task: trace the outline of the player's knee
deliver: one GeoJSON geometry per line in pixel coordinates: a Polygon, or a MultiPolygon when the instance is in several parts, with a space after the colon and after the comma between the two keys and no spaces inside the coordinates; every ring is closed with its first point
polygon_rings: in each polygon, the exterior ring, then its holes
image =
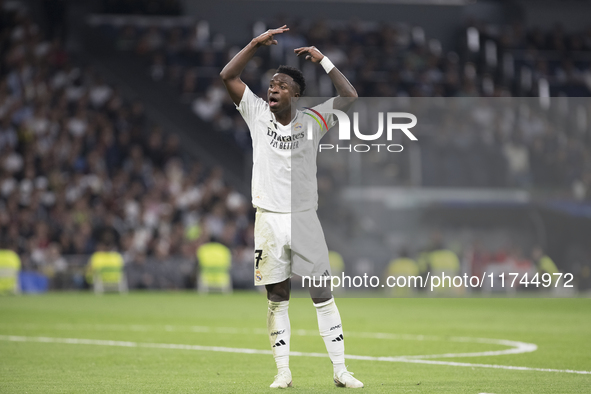
{"type": "Polygon", "coordinates": [[[284,291],[271,291],[267,290],[267,296],[268,300],[275,302],[289,301],[289,293],[284,291]]]}
{"type": "Polygon", "coordinates": [[[330,300],[333,297],[328,297],[316,298],[312,297],[312,302],[315,304],[319,304],[324,303],[330,300]]]}
{"type": "Polygon", "coordinates": [[[324,287],[322,288],[310,288],[309,291],[311,297],[314,303],[321,303],[329,300],[332,298],[332,294],[330,290],[330,288],[324,287]]]}
{"type": "Polygon", "coordinates": [[[276,302],[286,301],[289,300],[290,292],[289,281],[284,281],[276,284],[266,285],[267,295],[268,300],[276,302]]]}

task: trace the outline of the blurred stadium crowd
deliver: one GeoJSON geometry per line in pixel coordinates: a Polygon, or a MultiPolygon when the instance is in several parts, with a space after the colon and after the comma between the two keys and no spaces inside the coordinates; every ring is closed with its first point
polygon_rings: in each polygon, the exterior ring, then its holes
{"type": "Polygon", "coordinates": [[[102,6],[103,12],[111,14],[130,14],[153,15],[179,15],[183,11],[179,0],[102,0],[102,6]]]}
{"type": "MultiPolygon", "coordinates": [[[[587,97],[591,94],[591,30],[567,34],[559,24],[551,30],[529,29],[518,23],[502,27],[471,20],[459,34],[455,50],[444,50],[438,40],[428,38],[421,27],[357,22],[346,23],[320,20],[306,24],[280,19],[268,25],[288,24],[291,31],[277,38],[280,44],[259,52],[242,75],[242,79],[261,97],[265,97],[270,75],[279,63],[301,67],[308,81],[307,96],[329,97],[334,94],[330,80],[314,66],[302,62],[292,54],[293,48],[314,44],[346,74],[362,97],[535,97],[564,96],[587,97]]],[[[488,137],[478,132],[482,127],[467,127],[467,133],[449,133],[426,140],[420,147],[428,150],[423,157],[435,159],[423,163],[423,186],[466,186],[559,188],[570,191],[579,199],[591,196],[590,128],[591,120],[588,116],[568,131],[561,125],[552,124],[545,114],[533,111],[517,114],[510,126],[496,124],[488,137]],[[472,175],[463,173],[463,168],[478,168],[472,175]]],[[[176,27],[160,26],[156,21],[148,26],[146,22],[119,26],[106,23],[100,27],[119,50],[134,51],[149,62],[149,74],[155,80],[163,80],[178,87],[182,100],[190,104],[197,115],[246,150],[252,149],[246,126],[230,101],[218,77],[219,70],[241,47],[227,45],[223,35],[211,32],[207,20],[176,27]]],[[[404,171],[398,170],[398,177],[387,177],[389,184],[406,184],[409,180],[400,176],[404,171]]],[[[258,21],[253,27],[253,35],[263,32],[268,26],[258,21]]]]}
{"type": "MultiPolygon", "coordinates": [[[[91,254],[102,245],[120,250],[129,266],[143,266],[149,258],[161,263],[179,258],[194,261],[197,247],[212,239],[231,247],[233,265],[246,267],[245,276],[251,283],[253,252],[253,227],[251,202],[228,184],[221,168],[207,168],[182,150],[178,137],[149,122],[141,102],[126,102],[118,88],[107,84],[93,68],[76,63],[62,45],[63,32],[45,34],[26,13],[1,10],[0,19],[0,242],[17,250],[26,270],[40,271],[52,276],[67,268],[66,256],[91,254]]],[[[494,26],[471,21],[458,35],[457,48],[444,50],[438,40],[428,38],[421,27],[360,22],[314,21],[308,23],[280,20],[270,23],[256,22],[252,34],[261,34],[268,27],[287,23],[291,29],[271,49],[258,52],[241,77],[260,97],[266,97],[267,82],[279,63],[301,67],[308,81],[308,96],[333,96],[331,80],[316,66],[303,63],[292,54],[293,48],[313,43],[345,73],[362,97],[504,97],[589,96],[591,87],[591,30],[568,35],[558,26],[551,30],[526,30],[522,25],[494,26]]],[[[591,118],[580,119],[571,127],[556,127],[540,111],[524,111],[505,130],[497,122],[483,134],[488,117],[473,112],[462,130],[425,136],[422,186],[461,187],[502,187],[563,189],[580,200],[591,198],[591,118]]],[[[133,52],[145,59],[148,78],[178,87],[180,101],[191,107],[194,113],[247,152],[252,149],[248,129],[227,95],[219,77],[220,69],[241,47],[227,44],[223,35],[211,30],[207,21],[194,22],[182,17],[177,26],[156,18],[148,23],[101,23],[99,27],[117,50],[133,52]]],[[[178,14],[178,1],[106,1],[106,13],[178,14]],[[168,8],[156,11],[152,4],[168,8]]],[[[384,163],[376,156],[373,165],[380,170],[378,179],[391,185],[407,185],[408,162],[384,163]]],[[[475,271],[490,263],[520,259],[524,253],[483,248],[479,249],[480,257],[464,257],[475,271]]],[[[344,165],[339,169],[319,170],[319,190],[332,197],[346,178],[344,165]]],[[[356,219],[330,198],[319,201],[327,215],[343,216],[353,224],[356,219]]],[[[158,284],[157,278],[139,278],[129,287],[176,287],[178,283],[158,284]]],[[[456,249],[458,256],[468,255],[472,248],[467,243],[456,249]]],[[[388,261],[376,262],[376,271],[388,261]]],[[[166,276],[162,269],[154,275],[166,276]]]]}
{"type": "Polygon", "coordinates": [[[107,85],[91,67],[81,67],[72,61],[58,39],[49,42],[38,27],[25,13],[2,10],[0,14],[0,185],[0,248],[10,246],[20,255],[24,270],[36,270],[50,274],[67,269],[62,255],[92,254],[101,243],[119,249],[129,264],[142,264],[149,255],[163,260],[172,255],[194,259],[197,246],[213,237],[234,248],[237,262],[246,251],[252,252],[252,225],[246,198],[227,185],[221,168],[206,169],[198,162],[185,158],[176,135],[167,135],[156,125],[149,125],[140,102],[125,102],[116,87],[107,85]]]}

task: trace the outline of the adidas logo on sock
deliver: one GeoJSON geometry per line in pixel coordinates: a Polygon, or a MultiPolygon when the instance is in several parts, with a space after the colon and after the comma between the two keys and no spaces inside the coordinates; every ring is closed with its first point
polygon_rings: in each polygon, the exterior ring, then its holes
{"type": "Polygon", "coordinates": [[[282,338],[280,341],[279,341],[274,345],[272,346],[274,347],[278,347],[283,345],[287,345],[286,344],[282,338]]]}
{"type": "Polygon", "coordinates": [[[344,341],[344,338],[342,334],[339,335],[339,336],[332,340],[332,342],[344,341]]]}

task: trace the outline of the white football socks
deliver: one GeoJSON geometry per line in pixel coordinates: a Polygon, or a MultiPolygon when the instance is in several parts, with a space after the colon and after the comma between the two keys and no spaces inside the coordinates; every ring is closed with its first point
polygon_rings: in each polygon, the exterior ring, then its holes
{"type": "Polygon", "coordinates": [[[334,299],[329,299],[331,300],[317,304],[313,304],[316,308],[320,334],[323,339],[330,358],[333,364],[334,371],[335,373],[345,368],[344,343],[342,325],[340,315],[334,299]]]}
{"type": "Polygon", "coordinates": [[[276,302],[268,301],[267,325],[270,343],[272,347],[273,355],[279,372],[289,369],[290,335],[291,334],[290,323],[288,312],[289,301],[276,302]]]}

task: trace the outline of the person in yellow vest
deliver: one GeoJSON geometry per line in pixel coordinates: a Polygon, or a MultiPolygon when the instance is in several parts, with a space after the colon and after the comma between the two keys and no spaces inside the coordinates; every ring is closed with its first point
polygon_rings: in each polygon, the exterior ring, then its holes
{"type": "Polygon", "coordinates": [[[426,276],[426,274],[430,267],[429,266],[429,255],[431,251],[427,249],[420,252],[417,258],[417,265],[422,276],[426,276]]]}
{"type": "Polygon", "coordinates": [[[229,273],[232,261],[232,256],[229,248],[213,238],[211,241],[204,244],[199,247],[196,252],[199,269],[199,276],[197,284],[198,290],[203,293],[208,292],[213,289],[220,290],[225,293],[232,293],[232,288],[231,277],[229,273]]]}
{"type": "Polygon", "coordinates": [[[388,285],[388,290],[392,295],[401,296],[409,295],[416,291],[415,282],[410,280],[409,277],[416,277],[420,275],[419,264],[409,257],[409,253],[405,247],[402,247],[399,253],[399,257],[392,260],[388,265],[385,272],[385,280],[388,285]],[[390,277],[396,278],[396,282],[390,277]],[[402,277],[405,279],[398,279],[402,277]]]}
{"type": "MultiPolygon", "coordinates": [[[[453,277],[460,274],[461,265],[458,256],[452,250],[446,249],[443,245],[440,234],[436,233],[432,238],[430,250],[421,254],[421,260],[420,264],[423,272],[428,271],[431,276],[437,276],[441,279],[443,274],[446,278],[449,277],[452,279],[441,280],[441,285],[437,287],[435,291],[441,292],[445,289],[449,289],[456,290],[453,292],[460,292],[464,290],[464,286],[456,288],[449,282],[453,281],[453,277]]],[[[426,285],[430,288],[430,284],[426,285]]]]}
{"type": "MultiPolygon", "coordinates": [[[[331,269],[332,276],[340,277],[343,273],[345,268],[344,261],[342,255],[335,251],[330,250],[328,254],[329,258],[329,262],[331,269]]],[[[344,290],[343,287],[338,287],[333,290],[338,293],[342,292],[344,290]]]]}
{"type": "Polygon", "coordinates": [[[458,256],[452,251],[447,249],[438,249],[429,253],[429,258],[430,268],[433,273],[438,272],[442,272],[446,275],[458,275],[460,270],[460,264],[458,256]]]}
{"type": "Polygon", "coordinates": [[[423,276],[426,276],[427,272],[431,270],[430,258],[430,254],[434,251],[442,248],[442,238],[440,232],[434,232],[430,234],[430,240],[428,246],[421,251],[418,256],[417,261],[418,266],[420,271],[423,276]]]}
{"type": "Polygon", "coordinates": [[[542,279],[542,275],[546,273],[550,274],[552,281],[550,287],[554,288],[558,279],[558,275],[553,275],[561,272],[559,270],[551,258],[545,254],[540,246],[535,246],[532,250],[532,260],[536,266],[540,277],[540,282],[542,279]]]}
{"type": "Polygon", "coordinates": [[[88,283],[93,285],[95,293],[103,293],[105,286],[110,287],[116,287],[119,292],[127,292],[127,285],[125,276],[123,271],[124,265],[124,260],[121,254],[114,249],[111,243],[100,243],[97,247],[97,251],[91,255],[87,270],[86,278],[88,283]]]}
{"type": "Polygon", "coordinates": [[[456,287],[451,283],[454,277],[460,274],[460,262],[458,256],[452,250],[441,248],[430,252],[429,257],[431,275],[436,275],[440,277],[441,281],[441,285],[436,288],[442,290],[447,289],[454,293],[459,293],[465,291],[465,287],[456,287]]]}
{"type": "Polygon", "coordinates": [[[3,243],[0,247],[0,295],[11,293],[18,294],[20,291],[18,278],[21,267],[21,262],[19,256],[12,250],[8,248],[6,244],[3,243]]]}

